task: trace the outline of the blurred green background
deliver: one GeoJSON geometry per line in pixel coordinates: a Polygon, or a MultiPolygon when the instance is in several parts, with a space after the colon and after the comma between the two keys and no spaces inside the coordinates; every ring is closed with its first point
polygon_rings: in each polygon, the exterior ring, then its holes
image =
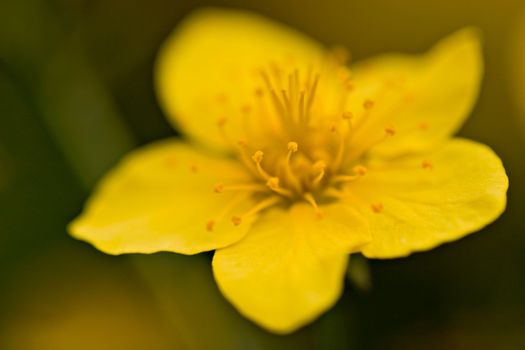
{"type": "Polygon", "coordinates": [[[123,0],[0,0],[0,350],[59,349],[516,349],[525,349],[525,156],[525,3],[521,0],[394,0],[255,1],[123,0]],[[127,150],[177,133],[170,128],[158,106],[152,84],[152,69],[157,49],[178,21],[192,9],[207,5],[239,7],[254,10],[298,28],[326,44],[342,44],[349,47],[355,60],[386,51],[420,52],[445,35],[467,24],[481,27],[485,40],[486,73],[479,104],[460,134],[491,145],[503,159],[511,182],[507,212],[495,223],[477,234],[434,250],[398,260],[369,262],[373,288],[364,292],[348,283],[345,294],[334,308],[311,325],[287,337],[269,334],[239,316],[218,292],[211,275],[210,254],[188,257],[165,253],[141,256],[107,256],[68,236],[64,227],[78,214],[93,185],[127,150]]]}

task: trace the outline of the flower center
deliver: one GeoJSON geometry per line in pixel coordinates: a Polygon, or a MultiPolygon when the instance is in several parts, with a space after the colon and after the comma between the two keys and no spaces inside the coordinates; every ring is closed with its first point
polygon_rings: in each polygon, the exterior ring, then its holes
{"type": "MultiPolygon", "coordinates": [[[[235,145],[238,158],[253,175],[253,182],[242,184],[224,184],[220,183],[215,186],[215,192],[220,193],[227,190],[242,191],[249,191],[260,198],[260,202],[249,212],[231,219],[236,226],[241,223],[243,217],[254,214],[276,204],[288,204],[299,201],[304,201],[312,206],[317,217],[323,217],[318,203],[332,197],[345,182],[353,181],[366,174],[367,169],[358,163],[364,150],[350,147],[354,129],[360,126],[354,120],[354,113],[360,113],[359,122],[374,109],[374,101],[368,99],[363,102],[359,111],[347,111],[348,100],[354,88],[347,68],[336,59],[334,55],[320,66],[319,74],[314,72],[313,65],[305,69],[296,68],[290,69],[271,63],[268,68],[259,70],[256,75],[257,87],[253,93],[253,99],[242,107],[244,131],[245,138],[236,142],[229,137],[227,130],[228,117],[220,117],[217,124],[226,142],[235,145]]],[[[386,127],[384,138],[394,135],[395,131],[393,127],[386,127]]]]}

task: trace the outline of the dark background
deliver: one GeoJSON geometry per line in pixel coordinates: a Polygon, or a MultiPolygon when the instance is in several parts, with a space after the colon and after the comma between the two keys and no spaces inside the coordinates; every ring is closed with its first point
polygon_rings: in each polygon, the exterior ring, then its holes
{"type": "Polygon", "coordinates": [[[525,349],[525,238],[524,234],[525,160],[523,155],[525,130],[525,6],[521,0],[479,1],[457,0],[263,1],[113,0],[0,0],[0,350],[73,349],[290,349],[525,349]],[[152,84],[152,69],[157,49],[178,21],[194,8],[209,5],[239,7],[254,10],[298,28],[326,44],[348,45],[355,60],[387,51],[422,52],[440,38],[467,24],[481,27],[485,41],[486,73],[478,105],[460,135],[489,144],[502,158],[510,178],[508,209],[500,219],[484,230],[459,241],[403,259],[370,262],[372,289],[363,292],[348,283],[344,295],[335,307],[310,326],[286,337],[269,334],[242,318],[220,295],[211,276],[210,253],[191,257],[168,254],[111,257],[69,237],[64,227],[78,214],[94,183],[127,151],[151,141],[174,135],[158,106],[152,84]]]}

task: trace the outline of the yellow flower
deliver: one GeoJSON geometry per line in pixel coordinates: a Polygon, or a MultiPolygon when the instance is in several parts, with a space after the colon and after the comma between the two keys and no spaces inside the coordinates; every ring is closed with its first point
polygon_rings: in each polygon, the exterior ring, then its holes
{"type": "Polygon", "coordinates": [[[207,9],[191,15],[166,42],[160,54],[156,72],[159,97],[171,120],[190,137],[191,143],[168,139],[132,153],[102,181],[82,215],[70,225],[71,234],[110,254],[168,251],[186,254],[215,250],[213,261],[214,276],[222,293],[243,315],[275,333],[288,333],[307,323],[332,306],[341,294],[349,253],[360,252],[370,258],[393,258],[432,248],[444,242],[455,240],[490,223],[504,211],[508,182],[501,161],[488,147],[472,141],[450,137],[461,125],[475,102],[482,74],[480,46],[476,30],[464,29],[444,39],[423,56],[395,55],[382,56],[347,68],[344,49],[327,50],[298,32],[250,13],[207,9]]]}

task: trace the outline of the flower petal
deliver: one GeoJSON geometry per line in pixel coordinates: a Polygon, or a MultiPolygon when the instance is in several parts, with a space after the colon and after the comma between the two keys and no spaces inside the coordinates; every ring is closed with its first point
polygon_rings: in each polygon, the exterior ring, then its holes
{"type": "Polygon", "coordinates": [[[244,171],[234,162],[226,159],[214,158],[178,141],[169,140],[150,145],[128,155],[120,165],[105,177],[96,191],[89,201],[82,215],[70,224],[69,230],[73,236],[91,243],[101,250],[110,254],[133,253],[149,253],[159,251],[169,251],[186,254],[193,254],[226,246],[240,240],[249,229],[251,224],[250,220],[237,227],[230,222],[231,215],[248,210],[253,204],[246,195],[235,193],[214,193],[214,185],[219,181],[245,182],[249,179],[244,171]]]}
{"type": "Polygon", "coordinates": [[[428,150],[434,147],[459,129],[470,112],[476,100],[482,77],[483,65],[478,32],[470,27],[457,32],[439,42],[425,55],[415,56],[396,54],[386,55],[371,59],[357,65],[354,70],[354,81],[356,88],[352,96],[350,110],[361,111],[363,116],[361,125],[356,128],[353,142],[359,149],[364,145],[372,146],[385,135],[385,127],[393,127],[397,134],[373,148],[373,152],[385,155],[398,155],[406,152],[428,150]],[[368,112],[363,106],[365,100],[369,100],[368,112]]]}
{"type": "Polygon", "coordinates": [[[322,52],[319,46],[298,32],[285,26],[248,12],[213,9],[205,9],[190,15],[166,41],[159,55],[156,70],[156,87],[163,107],[173,122],[189,135],[206,144],[216,147],[224,147],[225,143],[217,124],[218,119],[226,118],[227,122],[225,128],[234,142],[243,137],[242,130],[245,114],[255,102],[256,96],[255,92],[263,83],[258,71],[274,63],[286,61],[301,68],[301,62],[314,62],[322,52]]]}
{"type": "Polygon", "coordinates": [[[373,258],[392,258],[404,256],[416,251],[428,250],[440,244],[458,239],[485,226],[496,219],[505,209],[508,180],[501,162],[495,153],[486,146],[472,141],[461,139],[454,139],[435,151],[421,156],[409,156],[390,161],[379,161],[369,164],[369,172],[362,178],[348,186],[345,190],[350,196],[348,200],[357,205],[370,222],[373,241],[362,249],[365,256],[373,258]]]}
{"type": "Polygon", "coordinates": [[[221,290],[226,297],[243,315],[270,330],[279,333],[289,333],[314,319],[327,309],[332,306],[341,294],[348,253],[355,251],[370,239],[367,224],[356,211],[342,205],[330,205],[323,209],[324,215],[323,219],[316,219],[312,208],[303,204],[296,204],[290,210],[274,209],[260,218],[246,237],[236,244],[216,251],[213,261],[214,275],[221,290]]]}

